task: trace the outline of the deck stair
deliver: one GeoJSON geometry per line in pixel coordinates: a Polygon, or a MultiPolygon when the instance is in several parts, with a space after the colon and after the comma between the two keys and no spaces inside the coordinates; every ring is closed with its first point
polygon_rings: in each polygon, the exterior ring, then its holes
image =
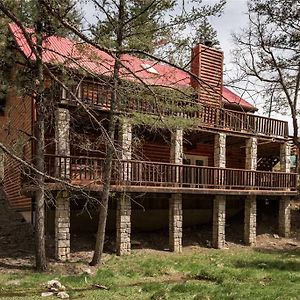
{"type": "Polygon", "coordinates": [[[266,156],[258,158],[257,165],[257,170],[266,171],[272,171],[273,167],[280,161],[280,158],[277,156],[272,155],[270,156],[266,156]]]}

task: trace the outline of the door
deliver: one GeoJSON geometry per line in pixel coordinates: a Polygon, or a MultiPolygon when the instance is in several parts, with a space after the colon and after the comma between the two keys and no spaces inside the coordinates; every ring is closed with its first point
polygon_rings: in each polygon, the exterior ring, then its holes
{"type": "MultiPolygon", "coordinates": [[[[184,168],[183,181],[186,185],[186,186],[197,187],[202,187],[204,183],[204,170],[201,168],[192,167],[190,168],[184,168]]],[[[208,157],[204,156],[190,155],[185,155],[185,159],[184,157],[183,162],[184,165],[199,166],[207,166],[208,164],[208,157]]]]}

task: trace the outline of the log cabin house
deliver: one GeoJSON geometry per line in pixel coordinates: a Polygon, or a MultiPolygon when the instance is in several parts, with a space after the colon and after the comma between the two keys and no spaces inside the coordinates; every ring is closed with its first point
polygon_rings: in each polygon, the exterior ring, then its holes
{"type": "MultiPolygon", "coordinates": [[[[192,88],[194,92],[193,102],[198,109],[184,114],[182,118],[195,118],[197,123],[190,128],[160,129],[153,131],[146,125],[131,122],[134,112],[163,117],[175,113],[170,109],[161,112],[152,104],[142,99],[127,102],[123,108],[126,113],[120,118],[115,141],[120,150],[112,175],[111,189],[113,196],[110,202],[108,226],[115,227],[117,253],[121,255],[131,252],[131,228],[157,229],[169,224],[169,246],[171,251],[181,252],[183,226],[212,220],[212,246],[221,249],[225,244],[225,218],[244,208],[244,242],[249,245],[255,244],[257,203],[265,198],[278,201],[278,231],[285,237],[290,231],[289,201],[296,193],[296,174],[290,172],[290,146],[288,142],[288,122],[255,115],[256,108],[223,86],[223,52],[205,45],[197,45],[193,50],[191,60],[191,70],[200,80],[175,67],[126,55],[122,59],[124,66],[148,84],[181,88],[192,88]],[[280,164],[280,173],[273,170],[274,164],[280,164]]],[[[103,157],[105,148],[97,137],[101,132],[89,125],[89,117],[66,89],[60,88],[50,82],[48,88],[52,101],[46,133],[45,162],[46,175],[59,178],[81,187],[82,191],[99,199],[102,188],[103,157]],[[87,149],[92,140],[101,145],[94,149],[87,149]]],[[[20,95],[12,88],[7,97],[1,117],[1,141],[18,149],[25,160],[34,164],[35,106],[33,97],[20,95]]],[[[74,211],[82,209],[85,203],[68,187],[46,178],[46,190],[55,203],[48,206],[48,217],[54,222],[56,258],[64,261],[70,257],[70,232],[75,228],[88,229],[90,222],[87,218],[79,220],[74,211]],[[76,198],[76,205],[69,200],[76,198]]],[[[45,40],[43,58],[49,67],[59,64],[73,70],[81,68],[109,79],[114,59],[108,55],[94,48],[92,57],[81,51],[74,41],[52,35],[45,40]]],[[[28,218],[34,213],[34,175],[24,176],[24,168],[6,154],[3,167],[4,174],[3,185],[10,205],[28,218]]],[[[99,121],[103,121],[104,127],[110,105],[109,91],[106,86],[82,72],[77,73],[70,88],[82,103],[91,105],[99,121]]],[[[12,23],[10,29],[18,55],[35,60],[20,29],[12,23]]],[[[126,95],[130,100],[132,95],[126,95]]]]}

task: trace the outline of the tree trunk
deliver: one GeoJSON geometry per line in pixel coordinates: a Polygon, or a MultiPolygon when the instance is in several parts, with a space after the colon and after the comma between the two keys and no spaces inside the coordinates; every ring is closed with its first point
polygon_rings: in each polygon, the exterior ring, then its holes
{"type": "Polygon", "coordinates": [[[114,143],[114,139],[117,120],[116,111],[118,107],[119,101],[119,96],[120,80],[119,76],[120,66],[120,51],[122,47],[123,39],[123,26],[125,14],[124,15],[125,4],[125,0],[120,0],[118,8],[119,8],[118,15],[119,23],[118,21],[116,32],[117,36],[116,59],[114,64],[113,81],[113,90],[109,115],[108,138],[109,138],[107,151],[106,156],[103,176],[104,176],[103,190],[101,199],[99,217],[97,234],[94,254],[90,265],[93,266],[100,264],[103,252],[105,238],[106,224],[110,191],[111,176],[113,164],[113,158],[115,150],[114,143]]]}
{"type": "MultiPolygon", "coordinates": [[[[36,69],[37,73],[36,88],[36,111],[37,115],[36,128],[37,132],[36,137],[37,137],[36,154],[36,167],[39,172],[44,173],[44,160],[45,138],[45,129],[44,118],[46,111],[43,95],[44,89],[44,78],[42,56],[42,44],[43,40],[42,31],[42,21],[37,20],[36,26],[37,44],[37,52],[39,57],[36,58],[36,69]]],[[[45,247],[45,187],[44,176],[36,173],[36,181],[37,189],[35,203],[35,244],[36,266],[37,271],[44,271],[47,269],[47,265],[45,247]]]]}

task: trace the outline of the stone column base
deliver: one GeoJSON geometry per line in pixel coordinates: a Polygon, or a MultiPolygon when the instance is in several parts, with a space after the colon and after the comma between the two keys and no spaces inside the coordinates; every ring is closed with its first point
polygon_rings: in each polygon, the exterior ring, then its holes
{"type": "Polygon", "coordinates": [[[55,220],[55,256],[57,260],[64,261],[68,260],[70,257],[70,204],[69,193],[66,191],[59,191],[56,197],[55,220]]]}
{"type": "Polygon", "coordinates": [[[182,200],[182,194],[172,194],[170,199],[169,202],[169,245],[170,251],[180,253],[182,252],[182,225],[183,221],[182,200]]]}
{"type": "Polygon", "coordinates": [[[245,201],[244,216],[244,241],[246,245],[250,245],[251,246],[255,244],[256,242],[256,209],[257,211],[256,204],[256,197],[255,195],[251,195],[246,197],[245,201]]]}
{"type": "Polygon", "coordinates": [[[220,249],[225,247],[225,228],[226,206],[226,196],[220,195],[216,196],[213,203],[213,229],[212,246],[215,248],[220,249]]]}
{"type": "Polygon", "coordinates": [[[131,250],[131,202],[130,198],[126,195],[122,195],[118,201],[117,204],[117,218],[116,239],[117,255],[123,255],[130,254],[131,250]]]}

